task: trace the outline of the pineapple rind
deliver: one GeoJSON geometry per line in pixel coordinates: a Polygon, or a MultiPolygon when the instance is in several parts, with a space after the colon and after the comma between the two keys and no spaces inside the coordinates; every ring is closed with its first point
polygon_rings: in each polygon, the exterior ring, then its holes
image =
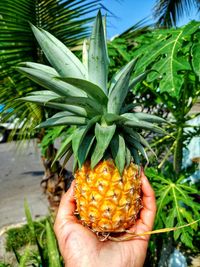
{"type": "Polygon", "coordinates": [[[95,232],[122,232],[134,225],[141,207],[141,179],[139,169],[139,167],[131,162],[129,166],[125,168],[121,176],[113,160],[110,159],[99,162],[93,170],[90,167],[90,162],[88,161],[83,165],[81,169],[76,171],[75,176],[76,185],[75,194],[77,206],[77,210],[84,224],[90,228],[95,232]]]}

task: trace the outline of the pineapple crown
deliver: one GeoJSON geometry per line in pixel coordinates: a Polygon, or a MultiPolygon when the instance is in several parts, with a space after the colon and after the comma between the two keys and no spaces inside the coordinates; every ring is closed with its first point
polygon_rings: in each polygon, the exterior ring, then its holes
{"type": "Polygon", "coordinates": [[[164,133],[162,129],[154,123],[163,123],[165,120],[154,115],[137,112],[129,112],[132,107],[123,103],[130,89],[146,77],[147,71],[132,79],[131,74],[135,66],[137,59],[133,59],[114,75],[108,84],[108,72],[109,60],[106,41],[105,24],[99,10],[94,24],[90,40],[89,49],[87,49],[86,41],[83,44],[82,62],[63,44],[51,34],[44,30],[31,25],[33,32],[45,55],[52,67],[46,65],[30,62],[23,62],[16,68],[26,76],[46,89],[32,92],[27,96],[19,99],[25,101],[34,102],[60,111],[52,117],[41,123],[38,127],[48,127],[64,125],[77,125],[76,129],[62,144],[55,158],[55,160],[65,156],[65,162],[74,153],[75,165],[80,167],[90,156],[92,168],[109,152],[114,159],[118,170],[122,173],[125,165],[129,165],[132,158],[136,164],[139,164],[139,154],[141,154],[148,160],[144,147],[151,149],[148,143],[140,134],[138,130],[145,129],[160,133],[164,133]]]}

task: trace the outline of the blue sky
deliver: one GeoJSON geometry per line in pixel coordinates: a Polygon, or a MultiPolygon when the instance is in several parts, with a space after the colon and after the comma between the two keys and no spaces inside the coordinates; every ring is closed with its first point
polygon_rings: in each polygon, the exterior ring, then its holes
{"type": "MultiPolygon", "coordinates": [[[[107,27],[108,34],[108,38],[110,38],[115,35],[122,32],[144,18],[147,17],[151,18],[152,10],[156,0],[103,0],[103,4],[111,11],[115,14],[116,17],[109,17],[108,20],[107,27]]],[[[190,17],[186,17],[182,19],[179,23],[179,25],[183,25],[187,23],[189,20],[197,18],[197,17],[194,10],[193,10],[190,17]]]]}

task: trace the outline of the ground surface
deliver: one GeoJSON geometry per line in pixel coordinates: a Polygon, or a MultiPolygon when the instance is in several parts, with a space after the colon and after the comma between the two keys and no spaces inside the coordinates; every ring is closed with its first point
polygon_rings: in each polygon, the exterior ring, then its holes
{"type": "Polygon", "coordinates": [[[38,150],[37,146],[32,140],[30,143],[26,142],[17,147],[18,142],[13,142],[0,144],[0,229],[4,226],[21,222],[25,221],[24,208],[24,199],[26,198],[29,204],[33,217],[43,216],[48,213],[48,204],[45,197],[42,193],[42,189],[40,187],[40,182],[42,178],[43,174],[43,168],[40,162],[40,154],[38,150]]]}

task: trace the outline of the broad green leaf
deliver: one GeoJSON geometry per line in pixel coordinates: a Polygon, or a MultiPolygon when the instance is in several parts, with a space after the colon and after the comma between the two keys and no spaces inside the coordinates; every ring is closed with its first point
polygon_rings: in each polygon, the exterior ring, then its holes
{"type": "Polygon", "coordinates": [[[79,167],[80,169],[82,165],[83,165],[87,158],[91,148],[95,139],[96,138],[92,135],[86,135],[80,145],[78,150],[78,154],[77,158],[78,158],[79,167]]]}
{"type": "Polygon", "coordinates": [[[113,88],[109,96],[108,104],[107,108],[107,112],[110,113],[119,114],[123,103],[127,95],[129,89],[128,85],[129,85],[130,76],[133,68],[135,64],[135,60],[133,60],[127,64],[124,68],[119,78],[113,87],[113,88]]]}
{"type": "Polygon", "coordinates": [[[97,143],[92,155],[91,160],[91,166],[93,169],[102,158],[111,141],[116,129],[116,125],[107,126],[103,126],[97,123],[96,122],[95,131],[95,135],[97,143]]]}
{"type": "Polygon", "coordinates": [[[56,70],[61,76],[66,77],[87,78],[87,73],[86,69],[82,63],[65,45],[52,35],[46,31],[42,29],[40,29],[31,24],[31,27],[34,34],[36,38],[47,58],[50,63],[56,70]]]}
{"type": "Polygon", "coordinates": [[[167,218],[165,222],[166,227],[170,227],[168,228],[174,227],[175,223],[175,219],[177,216],[176,209],[171,208],[173,209],[169,210],[169,216],[167,218]]]}
{"type": "MultiPolygon", "coordinates": [[[[200,54],[200,44],[199,42],[195,42],[192,46],[192,52],[191,50],[192,56],[192,65],[194,70],[197,76],[198,75],[200,78],[200,59],[199,61],[200,54]]],[[[200,37],[198,32],[197,37],[198,38],[200,37]]]]}
{"type": "Polygon", "coordinates": [[[60,257],[59,252],[56,241],[54,233],[51,227],[49,222],[47,220],[46,225],[46,231],[47,245],[47,249],[49,264],[50,267],[61,267],[60,257]]]}
{"type": "Polygon", "coordinates": [[[124,168],[125,164],[125,160],[126,150],[124,138],[120,135],[114,135],[114,137],[112,139],[110,144],[112,155],[118,170],[119,170],[120,174],[122,175],[124,168]]]}
{"type": "MultiPolygon", "coordinates": [[[[167,178],[161,173],[156,170],[152,168],[148,168],[145,172],[148,177],[152,179],[153,184],[157,197],[157,205],[156,228],[159,225],[166,227],[175,227],[182,226],[186,224],[194,221],[199,218],[199,206],[194,200],[192,196],[193,187],[186,186],[186,188],[182,187],[182,181],[177,181],[175,182],[170,179],[168,174],[167,178]],[[162,220],[162,218],[166,218],[166,220],[162,220]]],[[[193,235],[193,231],[198,229],[195,224],[183,229],[179,229],[174,232],[174,239],[176,240],[181,239],[186,246],[191,246],[191,239],[193,235]],[[186,236],[190,239],[187,243],[186,236]]],[[[172,179],[174,179],[172,172],[172,179]]]]}
{"type": "Polygon", "coordinates": [[[89,77],[88,77],[91,82],[99,86],[104,92],[107,96],[107,89],[108,67],[109,62],[108,58],[106,40],[105,34],[104,32],[102,19],[101,12],[99,11],[94,24],[92,34],[90,40],[89,52],[88,65],[88,73],[89,77]]]}
{"type": "Polygon", "coordinates": [[[192,244],[192,239],[193,239],[191,235],[190,235],[186,232],[182,232],[181,239],[182,243],[186,244],[186,245],[192,249],[194,249],[193,242],[192,244]]]}
{"type": "Polygon", "coordinates": [[[36,69],[23,67],[16,67],[17,70],[22,73],[27,77],[41,86],[62,96],[78,96],[76,97],[86,96],[86,95],[83,91],[78,88],[76,88],[73,86],[63,81],[56,78],[54,74],[48,73],[44,71],[36,69]]]}
{"type": "MultiPolygon", "coordinates": [[[[184,207],[180,208],[180,212],[181,212],[183,217],[185,217],[188,223],[194,222],[193,221],[192,214],[184,208],[182,208],[184,207]]],[[[190,226],[192,227],[190,228],[194,228],[192,229],[197,230],[198,226],[199,225],[195,224],[190,226]]]]}
{"type": "MultiPolygon", "coordinates": [[[[136,75],[141,73],[150,68],[157,71],[159,74],[159,84],[157,88],[159,87],[159,92],[163,93],[165,92],[169,94],[169,95],[178,99],[181,94],[180,94],[185,77],[183,74],[184,73],[191,70],[191,68],[187,54],[189,54],[193,40],[192,37],[195,32],[199,29],[199,22],[193,21],[182,27],[176,29],[164,30],[166,31],[160,30],[154,31],[150,36],[152,41],[145,45],[145,43],[143,40],[144,45],[139,45],[140,49],[136,50],[136,55],[142,55],[137,63],[136,70],[136,75]],[[185,53],[181,53],[182,50],[185,53]]],[[[147,80],[149,82],[154,81],[158,79],[158,73],[153,72],[148,75],[147,80]]]]}
{"type": "Polygon", "coordinates": [[[62,80],[69,84],[74,86],[75,87],[80,89],[87,93],[88,95],[94,98],[97,102],[98,103],[106,104],[108,100],[107,96],[105,94],[98,85],[95,84],[86,80],[74,78],[64,78],[58,77],[58,79],[62,80]]]}
{"type": "Polygon", "coordinates": [[[50,118],[38,125],[37,128],[50,127],[54,126],[69,125],[85,125],[87,123],[87,119],[83,117],[73,116],[68,116],[70,117],[66,117],[50,118]]]}

